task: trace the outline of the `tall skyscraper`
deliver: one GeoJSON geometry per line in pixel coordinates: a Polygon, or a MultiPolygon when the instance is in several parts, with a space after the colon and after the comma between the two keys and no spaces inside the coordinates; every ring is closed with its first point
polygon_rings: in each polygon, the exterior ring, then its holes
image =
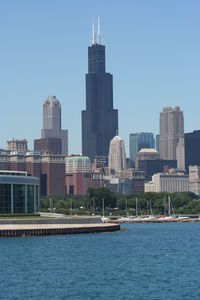
{"type": "Polygon", "coordinates": [[[122,170],[126,169],[126,160],[125,145],[123,140],[117,135],[110,141],[109,154],[108,161],[109,165],[108,165],[110,170],[114,170],[114,171],[118,172],[122,170]]]}
{"type": "Polygon", "coordinates": [[[156,145],[156,149],[159,153],[160,151],[159,144],[159,140],[160,136],[158,133],[155,137],[156,145]]]}
{"type": "Polygon", "coordinates": [[[184,172],[185,168],[185,151],[184,138],[180,138],[178,144],[176,148],[176,155],[177,163],[177,167],[179,170],[183,170],[184,172]]]}
{"type": "Polygon", "coordinates": [[[190,133],[186,133],[184,136],[185,142],[185,166],[188,171],[190,165],[196,165],[200,166],[200,130],[196,130],[190,133]]]}
{"type": "Polygon", "coordinates": [[[129,134],[129,141],[130,159],[131,161],[135,162],[136,156],[139,151],[143,148],[154,148],[155,146],[155,139],[153,133],[149,132],[141,132],[139,133],[133,133],[129,134]]]}
{"type": "Polygon", "coordinates": [[[90,157],[92,162],[96,156],[108,156],[109,146],[110,141],[115,135],[118,129],[118,110],[113,109],[113,78],[110,73],[106,73],[105,62],[105,46],[101,44],[100,29],[99,18],[98,21],[98,29],[97,42],[95,38],[94,23],[93,26],[93,33],[92,44],[88,48],[88,74],[86,74],[86,110],[82,110],[82,154],[90,157]]]}
{"type": "Polygon", "coordinates": [[[43,128],[41,131],[41,137],[44,138],[60,138],[62,141],[62,154],[67,156],[68,152],[68,130],[62,130],[61,127],[61,105],[59,101],[60,100],[57,100],[55,96],[49,96],[47,100],[44,102],[43,107],[43,128]]]}
{"type": "Polygon", "coordinates": [[[176,160],[176,148],[178,144],[179,140],[179,139],[184,137],[184,124],[183,111],[180,111],[180,107],[176,106],[178,107],[171,108],[173,107],[165,107],[163,108],[163,112],[160,113],[160,137],[159,141],[160,145],[160,154],[162,159],[176,160]]]}

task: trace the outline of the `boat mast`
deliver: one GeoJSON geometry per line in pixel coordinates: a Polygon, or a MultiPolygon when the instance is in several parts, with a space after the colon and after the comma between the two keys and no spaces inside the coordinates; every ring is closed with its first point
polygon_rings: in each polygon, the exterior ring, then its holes
{"type": "Polygon", "coordinates": [[[147,215],[151,214],[150,213],[149,206],[149,201],[147,199],[147,215]]]}
{"type": "Polygon", "coordinates": [[[104,217],[104,199],[102,200],[103,204],[102,206],[103,206],[102,208],[103,212],[103,217],[104,217]]]}
{"type": "Polygon", "coordinates": [[[137,196],[136,199],[136,216],[138,216],[138,209],[137,196]]]}
{"type": "Polygon", "coordinates": [[[170,217],[171,213],[171,207],[170,200],[170,196],[168,196],[168,214],[170,217]]]}
{"type": "Polygon", "coordinates": [[[150,214],[153,215],[152,211],[151,200],[149,201],[150,205],[149,203],[150,207],[150,214]]]}

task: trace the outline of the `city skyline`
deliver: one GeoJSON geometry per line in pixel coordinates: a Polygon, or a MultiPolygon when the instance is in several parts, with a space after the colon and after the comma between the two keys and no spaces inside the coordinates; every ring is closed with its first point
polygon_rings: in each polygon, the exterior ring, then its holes
{"type": "Polygon", "coordinates": [[[50,95],[55,95],[61,101],[63,126],[69,130],[69,153],[81,153],[81,111],[84,107],[85,99],[85,82],[84,75],[87,70],[87,48],[89,44],[89,35],[91,31],[92,17],[100,15],[103,34],[103,42],[107,50],[107,69],[113,74],[115,107],[119,110],[119,133],[126,143],[126,151],[128,152],[128,141],[129,133],[145,131],[159,133],[159,114],[164,106],[174,106],[179,105],[184,114],[185,124],[185,132],[190,132],[199,129],[198,118],[198,102],[199,96],[198,89],[199,67],[198,53],[200,46],[198,39],[200,25],[198,15],[200,5],[197,1],[193,1],[189,4],[184,1],[170,1],[162,4],[152,0],[151,4],[144,2],[127,1],[126,6],[121,3],[115,3],[114,14],[110,15],[115,1],[110,1],[106,6],[88,1],[67,4],[61,0],[59,6],[48,1],[27,4],[22,0],[17,4],[9,2],[1,4],[0,12],[2,25],[1,40],[2,45],[0,82],[1,94],[3,103],[0,116],[0,125],[2,129],[0,135],[0,147],[5,148],[6,140],[14,138],[19,139],[27,138],[29,147],[33,149],[33,140],[38,137],[42,124],[42,103],[50,95]],[[75,9],[78,4],[80,12],[75,9]]]}

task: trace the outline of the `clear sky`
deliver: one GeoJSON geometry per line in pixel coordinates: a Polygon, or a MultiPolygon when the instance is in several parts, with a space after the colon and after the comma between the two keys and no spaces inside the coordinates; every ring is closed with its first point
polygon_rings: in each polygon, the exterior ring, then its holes
{"type": "Polygon", "coordinates": [[[159,113],[164,106],[172,106],[179,105],[184,112],[185,133],[200,128],[200,0],[194,0],[66,0],[16,0],[1,0],[0,5],[0,148],[6,147],[6,139],[16,138],[20,139],[25,138],[29,141],[29,148],[33,148],[33,140],[40,137],[40,131],[42,127],[42,106],[45,99],[50,95],[56,95],[62,105],[62,127],[69,130],[69,153],[81,153],[81,110],[85,108],[85,73],[87,73],[87,51],[92,24],[92,16],[100,16],[103,35],[103,42],[106,46],[106,71],[113,74],[114,90],[114,108],[119,109],[119,134],[125,140],[127,153],[129,152],[128,138],[130,133],[145,131],[151,131],[157,134],[159,130],[159,113]]]}

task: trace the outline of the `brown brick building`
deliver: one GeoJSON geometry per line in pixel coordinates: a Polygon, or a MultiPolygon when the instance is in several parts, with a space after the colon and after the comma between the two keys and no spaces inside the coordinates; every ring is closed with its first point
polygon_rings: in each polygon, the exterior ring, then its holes
{"type": "Polygon", "coordinates": [[[43,196],[54,195],[61,196],[65,195],[65,163],[64,156],[58,155],[50,155],[46,154],[48,155],[42,155],[41,158],[41,181],[40,179],[41,185],[41,195],[43,196]]]}
{"type": "Polygon", "coordinates": [[[47,153],[55,155],[61,155],[62,153],[62,140],[59,138],[40,138],[42,139],[38,139],[34,140],[34,151],[43,153],[47,153]]]}
{"type": "Polygon", "coordinates": [[[55,195],[58,196],[65,196],[65,165],[64,156],[60,155],[56,155],[44,154],[42,155],[38,152],[25,152],[27,153],[17,151],[11,152],[4,150],[0,150],[0,170],[22,171],[26,171],[28,176],[32,176],[40,178],[40,194],[43,196],[55,195]]]}

